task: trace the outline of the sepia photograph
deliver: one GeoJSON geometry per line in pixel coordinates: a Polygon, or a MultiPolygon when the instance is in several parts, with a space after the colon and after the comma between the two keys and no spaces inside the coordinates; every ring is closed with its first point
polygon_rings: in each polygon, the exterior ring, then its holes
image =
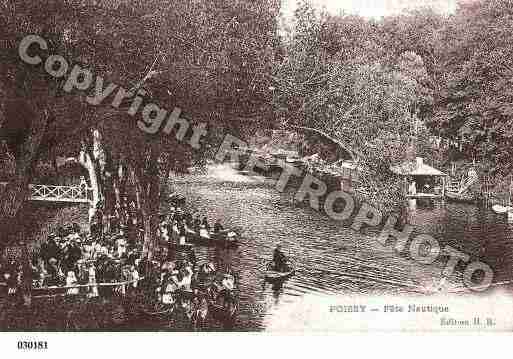
{"type": "Polygon", "coordinates": [[[513,330],[513,0],[0,0],[0,334],[24,333],[13,342],[18,351],[45,351],[50,344],[29,334],[119,332],[123,335],[172,332],[305,334],[324,333],[505,333],[513,330]]]}

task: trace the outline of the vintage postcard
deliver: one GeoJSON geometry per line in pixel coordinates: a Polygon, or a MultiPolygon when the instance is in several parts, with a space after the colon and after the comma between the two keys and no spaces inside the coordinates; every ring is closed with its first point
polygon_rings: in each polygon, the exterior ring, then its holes
{"type": "Polygon", "coordinates": [[[224,332],[293,333],[457,332],[480,333],[513,331],[513,3],[509,0],[145,0],[0,0],[0,332],[25,332],[16,344],[19,351],[45,351],[49,342],[31,339],[27,333],[76,332],[224,332]]]}

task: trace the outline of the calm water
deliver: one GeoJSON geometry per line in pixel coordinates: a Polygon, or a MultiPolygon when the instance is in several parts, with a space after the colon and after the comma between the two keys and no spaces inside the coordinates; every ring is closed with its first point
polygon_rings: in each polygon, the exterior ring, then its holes
{"type": "MultiPolygon", "coordinates": [[[[338,297],[342,295],[363,294],[371,296],[392,295],[429,295],[439,283],[440,273],[446,262],[446,258],[428,266],[414,263],[408,258],[380,245],[375,239],[376,235],[371,233],[364,234],[358,233],[309,208],[295,205],[290,194],[280,194],[273,187],[271,180],[244,176],[227,166],[214,166],[209,169],[208,174],[174,178],[174,189],[185,195],[192,206],[213,220],[219,218],[226,227],[233,227],[242,233],[242,245],[236,250],[199,249],[199,257],[213,259],[220,267],[229,266],[238,274],[241,306],[236,326],[240,330],[266,330],[276,326],[290,306],[296,305],[306,296],[338,297]],[[286,252],[296,267],[296,275],[286,282],[282,288],[263,287],[262,271],[272,256],[272,251],[277,242],[282,243],[286,252]]],[[[495,271],[495,282],[505,282],[512,280],[513,256],[513,229],[492,213],[473,206],[448,203],[436,205],[430,208],[419,208],[411,214],[410,222],[421,232],[433,234],[443,245],[447,244],[468,254],[472,260],[478,259],[487,262],[495,271]]],[[[450,279],[446,290],[456,292],[462,290],[461,274],[458,270],[450,279]]]]}

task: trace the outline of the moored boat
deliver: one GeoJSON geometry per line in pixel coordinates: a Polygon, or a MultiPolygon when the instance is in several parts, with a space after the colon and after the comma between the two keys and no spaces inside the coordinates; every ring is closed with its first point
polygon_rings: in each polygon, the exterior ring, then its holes
{"type": "Polygon", "coordinates": [[[451,201],[458,202],[475,204],[478,201],[476,197],[472,194],[459,193],[451,192],[446,192],[446,198],[451,201]]]}
{"type": "Polygon", "coordinates": [[[213,232],[201,231],[198,234],[196,231],[188,230],[186,236],[187,242],[192,244],[199,245],[210,246],[233,247],[239,245],[239,235],[235,231],[228,229],[217,232],[213,232]]]}
{"type": "Polygon", "coordinates": [[[496,204],[492,206],[492,210],[497,214],[505,214],[509,212],[513,211],[513,207],[508,206],[504,206],[497,204],[496,204]]]}
{"type": "Polygon", "coordinates": [[[175,307],[174,303],[168,303],[156,302],[150,304],[146,307],[142,307],[141,310],[142,314],[149,317],[159,317],[164,318],[169,316],[173,314],[175,307]]]}
{"type": "Polygon", "coordinates": [[[295,274],[295,270],[292,269],[286,272],[280,272],[272,270],[267,270],[264,274],[265,279],[270,282],[280,281],[285,280],[291,277],[295,274]]]}

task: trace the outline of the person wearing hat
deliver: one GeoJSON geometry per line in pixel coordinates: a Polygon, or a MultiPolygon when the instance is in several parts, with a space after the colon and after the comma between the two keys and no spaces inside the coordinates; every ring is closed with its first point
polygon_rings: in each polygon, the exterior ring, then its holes
{"type": "Polygon", "coordinates": [[[178,231],[179,243],[180,245],[184,245],[186,241],[186,222],[187,221],[183,220],[178,223],[178,231]]]}
{"type": "Polygon", "coordinates": [[[233,289],[234,291],[235,285],[235,279],[233,275],[229,273],[225,273],[222,280],[221,281],[220,289],[221,289],[218,297],[223,299],[223,307],[227,308],[228,304],[229,304],[234,302],[233,289]]]}
{"type": "Polygon", "coordinates": [[[162,239],[163,241],[168,242],[169,240],[168,225],[168,221],[166,217],[166,216],[162,217],[161,218],[161,219],[158,230],[159,231],[159,235],[162,239]]]}
{"type": "Polygon", "coordinates": [[[41,248],[41,256],[45,262],[45,264],[48,264],[49,259],[52,258],[59,258],[61,253],[60,254],[61,251],[59,247],[56,242],[56,238],[57,238],[55,233],[51,233],[48,237],[47,242],[42,245],[41,248]]]}
{"type": "Polygon", "coordinates": [[[89,287],[89,290],[88,297],[98,297],[99,293],[98,292],[98,286],[94,285],[97,283],[96,280],[96,269],[94,263],[90,263],[89,265],[88,272],[88,283],[93,285],[89,287]]]}
{"type": "Polygon", "coordinates": [[[193,217],[190,211],[186,211],[185,216],[184,216],[187,227],[191,228],[193,225],[193,217]]]}
{"type": "Polygon", "coordinates": [[[208,233],[209,233],[211,228],[207,218],[207,216],[204,216],[201,223],[204,227],[208,233]]]}
{"type": "Polygon", "coordinates": [[[174,266],[168,266],[165,273],[163,273],[161,288],[162,293],[161,294],[161,301],[165,304],[172,304],[175,302],[174,297],[175,292],[178,290],[180,281],[178,277],[180,271],[174,270],[174,266]]]}
{"type": "Polygon", "coordinates": [[[127,265],[135,265],[136,261],[138,257],[137,251],[133,248],[129,250],[126,262],[127,265]]]}
{"type": "Polygon", "coordinates": [[[126,254],[127,250],[127,242],[126,238],[122,235],[118,235],[117,240],[116,238],[117,253],[119,258],[121,258],[126,254]]]}
{"type": "MultiPolygon", "coordinates": [[[[66,286],[76,286],[78,282],[76,277],[75,272],[70,270],[71,271],[68,271],[66,279],[66,286]]],[[[77,295],[79,292],[79,288],[68,288],[67,293],[69,295],[77,295]]]]}
{"type": "Polygon", "coordinates": [[[60,269],[57,264],[58,263],[57,259],[53,257],[49,259],[47,268],[48,276],[47,282],[48,286],[55,286],[59,284],[60,282],[61,273],[60,269]]]}
{"type": "Polygon", "coordinates": [[[214,227],[214,233],[218,233],[224,230],[223,226],[221,224],[219,219],[215,222],[214,227]]]}
{"type": "Polygon", "coordinates": [[[233,275],[229,274],[230,273],[226,273],[223,275],[223,279],[221,283],[223,289],[228,291],[232,291],[234,288],[234,280],[235,282],[233,275]]]}
{"type": "Polygon", "coordinates": [[[68,245],[67,250],[65,257],[63,261],[64,266],[67,271],[71,270],[76,271],[76,265],[79,259],[81,259],[82,255],[82,251],[78,244],[76,240],[71,240],[68,245]]]}
{"type": "Polygon", "coordinates": [[[131,281],[133,281],[130,286],[131,290],[134,291],[137,289],[139,280],[140,278],[139,272],[138,272],[136,267],[135,264],[130,266],[130,275],[131,281]]]}
{"type": "Polygon", "coordinates": [[[274,269],[279,272],[286,272],[287,270],[287,259],[283,252],[281,250],[282,247],[280,243],[278,243],[274,251],[273,255],[274,269]]]}

